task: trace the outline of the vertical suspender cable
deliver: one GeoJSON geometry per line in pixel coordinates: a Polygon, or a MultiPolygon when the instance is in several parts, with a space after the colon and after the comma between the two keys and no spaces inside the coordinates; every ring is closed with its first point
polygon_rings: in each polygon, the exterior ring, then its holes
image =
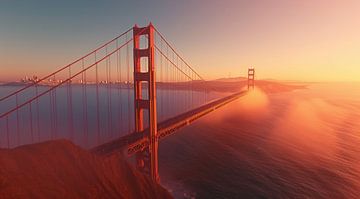
{"type": "Polygon", "coordinates": [[[96,113],[97,117],[96,115],[97,123],[97,144],[100,144],[100,115],[99,111],[100,113],[99,107],[100,109],[99,104],[99,79],[98,72],[97,55],[96,57],[97,52],[95,50],[94,54],[95,58],[95,64],[96,62],[95,68],[95,72],[96,72],[95,76],[96,82],[96,107],[97,111],[96,109],[97,115],[96,113]]]}
{"type": "MultiPolygon", "coordinates": [[[[122,113],[122,109],[121,94],[121,56],[121,50],[119,49],[116,54],[117,59],[116,57],[117,75],[117,82],[118,106],[118,120],[117,122],[119,125],[117,132],[118,130],[118,135],[119,137],[121,135],[122,121],[121,117],[122,113]]],[[[118,49],[118,40],[116,40],[116,49],[118,49]]]]}
{"type": "MultiPolygon", "coordinates": [[[[159,53],[160,59],[160,83],[161,81],[160,85],[163,87],[157,90],[162,92],[161,93],[160,98],[161,96],[161,98],[160,102],[161,100],[160,107],[160,120],[163,120],[164,112],[164,108],[163,106],[164,102],[163,98],[164,100],[164,87],[163,70],[163,56],[160,54],[159,53]]],[[[159,39],[160,44],[160,48],[162,52],[163,46],[163,44],[161,39],[159,39]]]]}
{"type": "MultiPolygon", "coordinates": [[[[128,101],[127,99],[128,105],[128,132],[131,132],[132,130],[131,122],[132,120],[132,113],[131,115],[132,110],[129,108],[131,107],[130,100],[130,65],[129,61],[130,57],[129,52],[129,43],[126,47],[126,58],[127,74],[127,93],[128,101]]],[[[128,39],[128,35],[126,35],[126,42],[128,39]]]]}
{"type": "Polygon", "coordinates": [[[6,131],[7,143],[7,147],[10,148],[10,144],[9,131],[9,119],[7,115],[6,118],[6,131]]]}
{"type": "MultiPolygon", "coordinates": [[[[84,147],[88,147],[88,129],[87,124],[88,126],[87,117],[87,93],[86,88],[87,84],[86,77],[86,72],[85,70],[82,74],[82,94],[83,112],[83,125],[82,123],[83,129],[84,143],[82,143],[86,146],[84,147]]],[[[83,58],[81,62],[82,68],[83,71],[84,69],[84,60],[83,58]]]]}
{"type": "Polygon", "coordinates": [[[50,108],[49,106],[50,125],[50,139],[53,139],[54,126],[54,122],[53,119],[54,121],[53,110],[53,91],[50,91],[49,94],[50,103],[49,101],[50,108]]]}
{"type": "MultiPolygon", "coordinates": [[[[16,118],[17,134],[17,145],[20,145],[20,134],[19,119],[19,111],[17,108],[16,113],[16,118]]],[[[15,94],[16,101],[16,105],[18,108],[18,94],[15,94]]]]}
{"type": "MultiPolygon", "coordinates": [[[[53,104],[54,108],[54,135],[56,139],[57,137],[57,130],[58,132],[57,127],[57,93],[55,88],[54,90],[54,96],[53,101],[54,99],[53,103],[54,102],[53,104]]],[[[54,74],[54,81],[56,81],[56,77],[54,74]]]]}
{"type": "MultiPolygon", "coordinates": [[[[111,135],[111,127],[110,106],[110,89],[109,84],[110,86],[109,73],[109,58],[106,58],[105,62],[106,66],[106,83],[107,99],[107,127],[108,131],[107,134],[109,135],[105,135],[106,137],[111,135]]],[[[105,48],[105,52],[106,56],[108,55],[107,46],[105,48]]]]}
{"type": "MultiPolygon", "coordinates": [[[[39,99],[36,99],[36,107],[37,123],[37,130],[38,136],[37,134],[38,142],[41,140],[40,133],[40,119],[39,104],[39,99]]],[[[38,84],[35,85],[36,92],[36,96],[38,96],[38,84]]]]}
{"type": "Polygon", "coordinates": [[[29,106],[29,114],[30,122],[29,120],[30,124],[30,128],[31,142],[32,143],[34,142],[33,135],[33,120],[32,115],[33,117],[32,110],[32,104],[30,101],[29,106]]]}
{"type": "Polygon", "coordinates": [[[71,74],[71,67],[69,67],[68,70],[69,78],[70,80],[68,82],[68,111],[69,109],[68,113],[69,129],[70,140],[74,141],[73,123],[73,117],[72,96],[72,88],[71,83],[72,85],[71,74]]]}
{"type": "Polygon", "coordinates": [[[109,71],[108,69],[109,75],[109,114],[110,118],[109,116],[110,133],[110,138],[114,137],[113,136],[113,132],[112,119],[112,86],[111,69],[111,54],[108,59],[108,63],[109,71]]]}

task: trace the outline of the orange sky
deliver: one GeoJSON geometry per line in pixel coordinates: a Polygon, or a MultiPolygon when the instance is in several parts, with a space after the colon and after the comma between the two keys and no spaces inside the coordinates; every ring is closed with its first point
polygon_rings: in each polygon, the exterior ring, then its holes
{"type": "Polygon", "coordinates": [[[90,3],[84,8],[82,3],[73,4],[69,1],[46,3],[40,5],[30,1],[21,5],[10,1],[4,4],[0,10],[0,80],[15,80],[26,75],[42,75],[68,63],[136,23],[144,26],[151,20],[184,57],[207,79],[245,75],[247,66],[254,66],[257,71],[257,78],[266,78],[286,80],[319,81],[358,81],[360,76],[360,1],[316,0],[287,1],[283,0],[247,1],[243,0],[209,1],[198,1],[168,2],[167,1],[135,2],[126,4],[110,1],[100,4],[90,3]]]}

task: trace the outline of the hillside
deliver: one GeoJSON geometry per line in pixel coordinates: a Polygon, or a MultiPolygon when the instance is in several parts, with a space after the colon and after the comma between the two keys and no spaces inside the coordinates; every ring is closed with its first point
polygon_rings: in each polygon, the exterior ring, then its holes
{"type": "Polygon", "coordinates": [[[4,199],[11,198],[57,199],[70,198],[124,198],[128,199],[153,198],[172,198],[168,192],[163,188],[138,172],[119,156],[115,155],[108,157],[100,157],[78,147],[66,140],[57,140],[36,144],[23,146],[13,149],[0,149],[0,198],[4,199]]]}

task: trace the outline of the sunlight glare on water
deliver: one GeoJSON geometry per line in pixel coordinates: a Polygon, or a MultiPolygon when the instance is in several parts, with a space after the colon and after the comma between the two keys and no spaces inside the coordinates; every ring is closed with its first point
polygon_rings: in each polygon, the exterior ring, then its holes
{"type": "Polygon", "coordinates": [[[311,84],[308,89],[279,93],[265,93],[257,89],[236,101],[229,104],[177,133],[163,142],[160,147],[160,162],[162,179],[164,184],[169,184],[173,193],[176,198],[203,198],[334,198],[358,198],[360,191],[360,100],[359,95],[360,85],[348,84],[311,84]]]}

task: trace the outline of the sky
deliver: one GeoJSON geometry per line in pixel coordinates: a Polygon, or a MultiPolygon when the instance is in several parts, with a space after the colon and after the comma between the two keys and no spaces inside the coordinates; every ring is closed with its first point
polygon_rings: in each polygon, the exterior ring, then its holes
{"type": "Polygon", "coordinates": [[[352,0],[233,0],[184,0],[180,1],[158,0],[154,1],[148,0],[127,1],[113,0],[96,1],[82,0],[63,0],[59,1],[45,0],[1,0],[0,5],[0,81],[17,80],[22,77],[36,75],[41,76],[69,63],[136,24],[143,26],[151,22],[159,29],[187,61],[206,79],[213,79],[225,77],[245,76],[248,67],[252,66],[256,68],[257,79],[269,79],[309,81],[360,81],[360,1],[352,0]]]}

